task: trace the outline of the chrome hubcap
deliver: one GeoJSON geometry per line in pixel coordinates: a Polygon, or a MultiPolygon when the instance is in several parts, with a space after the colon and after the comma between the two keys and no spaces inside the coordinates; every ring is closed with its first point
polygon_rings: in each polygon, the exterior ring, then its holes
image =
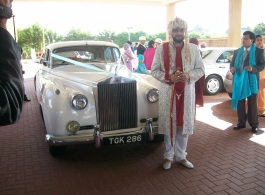
{"type": "Polygon", "coordinates": [[[207,84],[207,88],[209,92],[214,93],[218,91],[220,87],[220,84],[218,80],[214,78],[213,78],[209,80],[207,84]]]}

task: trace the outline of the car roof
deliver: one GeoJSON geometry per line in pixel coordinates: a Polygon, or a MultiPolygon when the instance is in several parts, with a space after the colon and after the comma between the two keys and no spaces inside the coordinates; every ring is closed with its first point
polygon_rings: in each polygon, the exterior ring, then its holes
{"type": "Polygon", "coordinates": [[[234,50],[239,48],[235,47],[207,47],[205,48],[201,48],[201,51],[216,50],[234,50]]]}
{"type": "Polygon", "coordinates": [[[62,42],[58,42],[50,44],[45,48],[52,50],[59,48],[73,46],[82,46],[88,44],[86,45],[102,46],[106,46],[115,47],[119,48],[118,45],[115,44],[110,42],[104,41],[66,41],[62,42]]]}

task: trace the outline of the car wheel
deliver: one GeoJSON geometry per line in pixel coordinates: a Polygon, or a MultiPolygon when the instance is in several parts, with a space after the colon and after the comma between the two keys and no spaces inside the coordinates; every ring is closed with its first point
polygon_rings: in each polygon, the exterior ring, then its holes
{"type": "Polygon", "coordinates": [[[49,146],[49,151],[52,156],[56,157],[57,156],[61,156],[61,155],[65,154],[67,147],[68,146],[49,146]]]}
{"type": "Polygon", "coordinates": [[[223,85],[221,80],[218,76],[212,75],[210,77],[209,75],[206,79],[205,93],[209,95],[215,95],[221,91],[223,85]]]}
{"type": "Polygon", "coordinates": [[[164,142],[164,134],[157,134],[159,135],[154,135],[154,140],[150,142],[155,143],[160,143],[164,142]]]}
{"type": "Polygon", "coordinates": [[[229,97],[232,98],[232,93],[228,93],[229,97]]]}

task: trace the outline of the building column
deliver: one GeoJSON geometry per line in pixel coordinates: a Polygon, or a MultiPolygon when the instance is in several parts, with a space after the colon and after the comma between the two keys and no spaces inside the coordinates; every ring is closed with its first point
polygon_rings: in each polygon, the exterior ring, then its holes
{"type": "MultiPolygon", "coordinates": [[[[175,11],[175,3],[169,3],[171,4],[167,4],[166,9],[166,21],[167,21],[166,25],[168,25],[169,22],[173,20],[176,16],[175,11]]],[[[168,33],[166,29],[166,41],[169,41],[168,33]]],[[[167,30],[167,26],[166,27],[167,30]]]]}
{"type": "Polygon", "coordinates": [[[229,20],[228,39],[228,47],[240,47],[241,45],[241,36],[242,38],[241,31],[241,24],[242,6],[242,0],[229,0],[229,20]]]}

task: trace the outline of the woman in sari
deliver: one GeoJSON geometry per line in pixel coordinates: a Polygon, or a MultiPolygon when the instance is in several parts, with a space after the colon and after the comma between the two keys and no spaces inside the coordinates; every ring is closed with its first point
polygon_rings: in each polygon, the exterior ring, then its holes
{"type": "Polygon", "coordinates": [[[136,63],[137,58],[134,54],[131,49],[131,46],[127,43],[124,44],[124,49],[123,58],[125,61],[127,67],[132,73],[133,71],[133,70],[136,66],[135,61],[136,63]]]}
{"type": "MultiPolygon", "coordinates": [[[[258,95],[258,115],[261,116],[265,117],[265,68],[264,70],[260,72],[259,88],[258,95]]],[[[263,39],[261,35],[256,35],[256,39],[255,42],[256,46],[260,48],[265,49],[265,47],[262,41],[264,41],[261,39],[263,39]]]]}

